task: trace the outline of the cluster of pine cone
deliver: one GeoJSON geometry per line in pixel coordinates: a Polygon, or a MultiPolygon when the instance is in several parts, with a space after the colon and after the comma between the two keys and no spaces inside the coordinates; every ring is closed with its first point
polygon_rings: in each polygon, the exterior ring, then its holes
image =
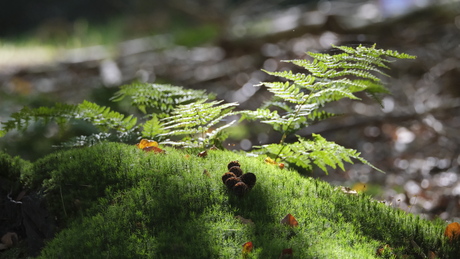
{"type": "Polygon", "coordinates": [[[254,187],[256,182],[256,178],[255,174],[249,172],[244,174],[242,170],[238,161],[231,161],[227,167],[229,171],[222,175],[222,180],[229,190],[230,190],[237,196],[242,197],[250,190],[254,187]]]}

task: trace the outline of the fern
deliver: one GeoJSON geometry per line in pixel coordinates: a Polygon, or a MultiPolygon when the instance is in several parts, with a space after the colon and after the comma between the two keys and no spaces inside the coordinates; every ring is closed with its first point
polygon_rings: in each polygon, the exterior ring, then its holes
{"type": "Polygon", "coordinates": [[[165,143],[175,145],[181,145],[189,147],[204,147],[220,136],[221,131],[229,127],[235,123],[235,120],[218,127],[215,127],[226,117],[238,114],[232,111],[238,104],[236,103],[228,103],[222,104],[222,101],[217,101],[205,102],[205,100],[199,100],[197,102],[185,105],[178,106],[175,110],[172,111],[171,116],[161,120],[164,122],[163,129],[165,133],[159,134],[159,136],[165,136],[169,137],[174,136],[184,136],[179,141],[173,140],[166,141],[165,143]]]}
{"type": "Polygon", "coordinates": [[[275,160],[279,158],[289,161],[293,161],[298,165],[311,170],[311,161],[326,172],[326,165],[333,167],[337,165],[343,169],[342,161],[350,162],[349,156],[355,158],[366,164],[370,165],[366,160],[359,158],[359,154],[355,151],[344,149],[337,145],[328,144],[318,135],[313,136],[318,145],[314,145],[300,138],[296,143],[288,144],[284,143],[286,137],[307,126],[314,122],[335,116],[335,114],[321,110],[326,104],[335,101],[345,98],[360,100],[356,95],[357,92],[367,92],[380,103],[380,99],[377,94],[388,92],[377,75],[387,76],[381,69],[388,69],[389,58],[403,58],[412,59],[416,57],[394,51],[376,49],[375,45],[371,47],[359,46],[355,48],[341,46],[337,47],[342,53],[334,55],[323,53],[307,53],[314,60],[289,60],[285,61],[307,69],[307,73],[294,73],[290,71],[274,72],[264,71],[268,74],[282,78],[284,82],[263,82],[258,86],[265,86],[267,90],[274,94],[273,100],[269,101],[264,108],[253,111],[244,112],[244,117],[251,120],[259,120],[263,123],[269,124],[276,130],[282,133],[281,141],[276,145],[263,146],[262,150],[275,155],[275,160]],[[285,152],[294,152],[286,157],[285,152]],[[326,155],[329,151],[333,158],[326,155]],[[327,152],[325,148],[331,148],[327,152]]]}
{"type": "Polygon", "coordinates": [[[175,108],[180,105],[190,104],[199,100],[204,100],[213,98],[213,96],[209,95],[203,90],[198,90],[186,89],[176,86],[161,84],[139,83],[134,83],[121,86],[119,92],[118,90],[110,100],[117,102],[122,100],[126,97],[131,99],[131,105],[136,107],[145,114],[150,113],[154,113],[159,117],[165,117],[175,108]]]}
{"type": "Polygon", "coordinates": [[[261,146],[260,149],[266,153],[273,156],[277,156],[279,159],[306,169],[310,171],[313,170],[313,165],[315,165],[327,174],[327,168],[328,166],[334,169],[338,168],[345,170],[343,162],[353,163],[352,159],[355,159],[373,168],[378,171],[383,172],[361,157],[359,152],[355,150],[345,148],[333,142],[328,141],[318,134],[313,134],[313,140],[307,140],[297,135],[298,140],[297,142],[286,144],[270,144],[261,146]]]}
{"type": "Polygon", "coordinates": [[[136,124],[136,119],[131,115],[126,117],[118,112],[112,111],[107,107],[100,106],[94,103],[86,101],[77,105],[73,105],[57,103],[54,107],[41,107],[33,109],[25,107],[18,112],[12,114],[11,119],[3,124],[3,131],[7,132],[15,129],[20,130],[25,130],[31,121],[36,121],[43,120],[45,124],[54,119],[61,127],[72,119],[79,119],[90,122],[92,124],[102,131],[108,131],[110,128],[122,132],[129,132],[136,124]]]}
{"type": "Polygon", "coordinates": [[[126,116],[109,108],[86,101],[77,105],[57,104],[53,107],[42,107],[34,109],[25,107],[20,111],[11,115],[11,119],[4,123],[0,133],[0,137],[12,130],[25,130],[31,122],[40,121],[47,123],[53,120],[62,128],[68,123],[75,119],[89,122],[101,132],[88,136],[81,136],[64,145],[88,145],[104,140],[127,141],[131,136],[155,139],[163,143],[188,147],[205,147],[213,145],[219,146],[227,136],[224,130],[233,125],[236,120],[226,121],[231,116],[242,114],[242,119],[257,120],[270,125],[276,130],[281,132],[282,136],[278,144],[270,144],[259,147],[263,152],[290,163],[309,169],[315,165],[327,173],[327,167],[344,169],[344,162],[352,163],[352,158],[379,170],[360,157],[358,152],[327,141],[315,133],[311,141],[298,136],[295,143],[285,143],[285,138],[317,121],[326,119],[336,115],[322,109],[326,104],[345,98],[359,100],[355,93],[362,92],[369,93],[375,100],[380,101],[378,94],[388,92],[378,76],[387,76],[383,70],[389,68],[390,58],[400,59],[405,58],[410,59],[416,57],[393,51],[376,49],[375,45],[371,47],[359,46],[355,48],[341,46],[336,47],[341,53],[334,55],[323,53],[306,53],[313,59],[309,60],[285,60],[307,70],[304,74],[290,71],[276,72],[264,72],[281,78],[280,82],[264,82],[260,83],[273,94],[273,98],[255,111],[233,111],[238,104],[219,101],[209,101],[214,97],[201,90],[191,90],[176,86],[144,83],[137,83],[121,86],[110,100],[118,102],[129,98],[132,106],[137,107],[145,116],[137,118],[133,115],[126,116]]]}

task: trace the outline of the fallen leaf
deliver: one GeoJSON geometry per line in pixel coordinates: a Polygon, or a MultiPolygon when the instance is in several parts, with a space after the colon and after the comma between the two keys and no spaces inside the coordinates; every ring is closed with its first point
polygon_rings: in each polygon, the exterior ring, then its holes
{"type": "Polygon", "coordinates": [[[276,161],[268,157],[267,156],[264,160],[265,163],[270,164],[276,165],[277,164],[276,161]]]}
{"type": "Polygon", "coordinates": [[[248,241],[250,242],[245,242],[247,243],[243,244],[243,247],[242,252],[243,256],[247,256],[253,249],[253,245],[252,242],[248,241]]]}
{"type": "Polygon", "coordinates": [[[151,146],[143,148],[144,151],[149,152],[160,153],[164,153],[165,151],[158,147],[154,146],[151,146]]]}
{"type": "Polygon", "coordinates": [[[357,192],[363,192],[367,191],[367,185],[365,183],[357,182],[359,183],[355,183],[351,189],[357,192]]]}
{"type": "Polygon", "coordinates": [[[240,221],[240,223],[248,225],[254,225],[254,223],[251,219],[247,219],[239,215],[238,215],[234,217],[240,221]]]}
{"type": "Polygon", "coordinates": [[[287,258],[291,258],[293,257],[293,253],[292,248],[287,248],[289,249],[283,249],[280,255],[279,259],[287,258]]]}
{"type": "Polygon", "coordinates": [[[457,222],[453,222],[449,224],[448,224],[445,230],[445,231],[444,235],[450,239],[451,241],[460,237],[460,224],[457,222]]]}
{"type": "Polygon", "coordinates": [[[278,165],[280,169],[284,169],[285,165],[284,163],[278,163],[278,165]]]}
{"type": "Polygon", "coordinates": [[[290,213],[286,215],[280,222],[282,224],[288,225],[294,227],[298,226],[298,223],[294,216],[293,217],[290,213]]]}
{"type": "Polygon", "coordinates": [[[202,151],[196,156],[200,157],[204,157],[203,158],[207,156],[207,151],[202,151]]]}
{"type": "Polygon", "coordinates": [[[141,149],[143,149],[147,147],[157,147],[159,146],[157,142],[152,140],[143,139],[139,142],[141,143],[137,143],[136,146],[141,149]]]}

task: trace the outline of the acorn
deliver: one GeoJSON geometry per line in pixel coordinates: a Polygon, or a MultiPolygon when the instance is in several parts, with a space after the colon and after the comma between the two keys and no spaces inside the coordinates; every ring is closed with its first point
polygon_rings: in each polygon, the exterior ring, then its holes
{"type": "Polygon", "coordinates": [[[240,165],[238,161],[237,160],[235,161],[231,161],[227,166],[228,169],[230,169],[230,168],[235,166],[240,167],[240,165]]]}
{"type": "Polygon", "coordinates": [[[243,173],[242,169],[238,166],[234,166],[230,168],[229,171],[233,173],[238,177],[240,177],[243,173]]]}
{"type": "Polygon", "coordinates": [[[250,189],[251,189],[255,186],[256,182],[256,178],[255,174],[249,172],[240,176],[240,180],[245,183],[248,187],[250,189]]]}
{"type": "Polygon", "coordinates": [[[244,196],[247,192],[248,190],[248,186],[243,182],[238,182],[233,186],[232,190],[235,195],[240,197],[244,196]]]}
{"type": "Polygon", "coordinates": [[[225,185],[230,189],[234,187],[236,184],[240,182],[240,179],[236,177],[231,177],[229,178],[225,181],[225,185]]]}
{"type": "Polygon", "coordinates": [[[222,175],[222,180],[225,185],[226,180],[231,177],[236,177],[236,176],[235,174],[231,172],[228,172],[222,175]]]}

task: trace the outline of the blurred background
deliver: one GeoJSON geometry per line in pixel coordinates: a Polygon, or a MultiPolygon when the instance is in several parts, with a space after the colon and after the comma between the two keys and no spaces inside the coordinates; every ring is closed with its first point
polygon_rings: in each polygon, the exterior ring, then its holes
{"type": "MultiPolygon", "coordinates": [[[[280,60],[306,58],[305,52],[330,51],[331,44],[341,45],[376,44],[378,48],[390,49],[418,56],[417,60],[402,60],[392,63],[391,78],[382,78],[392,93],[383,99],[384,108],[363,96],[363,102],[343,100],[327,108],[345,115],[312,125],[298,133],[303,136],[317,133],[348,148],[357,149],[365,159],[386,172],[382,174],[360,164],[347,165],[346,171],[314,172],[312,176],[340,185],[366,192],[389,205],[432,219],[438,217],[449,221],[460,219],[460,0],[359,0],[337,1],[319,0],[177,0],[163,1],[77,0],[57,1],[15,0],[2,3],[0,10],[0,122],[6,122],[10,115],[25,106],[34,107],[53,105],[56,101],[76,104],[86,99],[125,113],[136,113],[125,104],[107,101],[120,85],[135,81],[165,83],[196,89],[203,89],[228,102],[240,102],[240,109],[255,109],[271,96],[263,88],[253,87],[260,82],[274,80],[260,69],[273,70],[294,69],[280,60]]],[[[56,150],[55,146],[73,136],[90,134],[94,129],[83,123],[74,125],[63,133],[52,123],[48,125],[32,124],[25,133],[12,132],[0,139],[0,150],[33,161],[56,150]]],[[[232,129],[228,143],[229,149],[250,150],[252,146],[279,141],[279,134],[260,124],[244,124],[232,129]]]]}

